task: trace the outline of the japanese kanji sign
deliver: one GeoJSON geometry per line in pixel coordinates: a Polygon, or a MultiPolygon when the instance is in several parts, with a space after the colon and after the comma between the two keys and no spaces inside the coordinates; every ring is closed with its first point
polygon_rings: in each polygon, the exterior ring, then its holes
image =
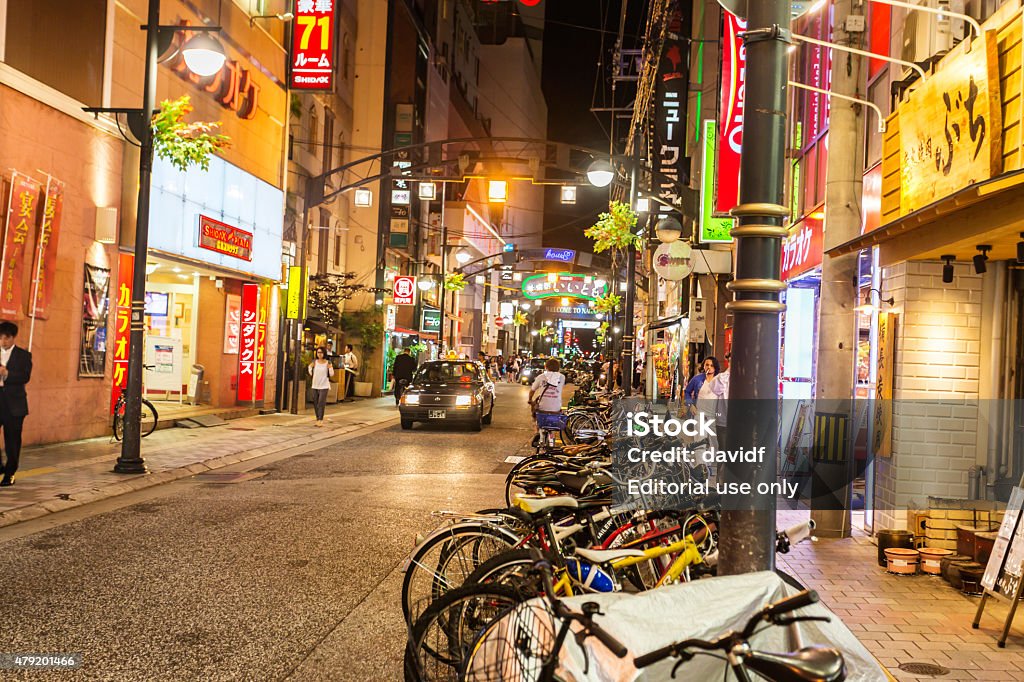
{"type": "Polygon", "coordinates": [[[57,249],[62,213],[64,193],[64,184],[52,177],[47,181],[42,219],[39,224],[32,270],[33,278],[29,304],[29,315],[40,319],[47,319],[47,308],[51,299],[56,275],[57,249]]]}
{"type": "Polygon", "coordinates": [[[238,401],[243,402],[262,401],[264,396],[265,352],[268,295],[263,297],[263,305],[260,304],[260,288],[258,284],[246,283],[242,285],[238,362],[238,379],[237,383],[238,401]]]}
{"type": "Polygon", "coordinates": [[[1001,140],[1002,133],[996,36],[994,31],[987,31],[973,43],[970,51],[955,56],[949,65],[940,69],[910,94],[908,100],[899,106],[900,155],[899,160],[901,176],[900,215],[906,215],[970,185],[993,177],[1002,171],[1001,140]]]}
{"type": "Polygon", "coordinates": [[[655,191],[660,198],[671,204],[679,203],[679,187],[689,183],[689,160],[686,156],[686,130],[685,119],[689,72],[689,46],[679,38],[688,34],[683,27],[684,16],[679,2],[674,2],[669,5],[668,18],[668,33],[659,65],[655,91],[654,152],[653,166],[658,172],[655,191]]]}
{"type": "Polygon", "coordinates": [[[11,179],[10,192],[6,215],[7,216],[0,267],[0,317],[6,319],[19,318],[22,314],[22,278],[26,246],[29,234],[36,226],[41,187],[38,182],[18,172],[14,172],[11,179]]]}
{"type": "Polygon", "coordinates": [[[781,280],[786,281],[804,273],[822,263],[823,251],[823,218],[819,212],[814,212],[790,228],[788,236],[782,241],[781,256],[781,280]]]}
{"type": "Polygon", "coordinates": [[[292,48],[290,56],[290,87],[295,90],[333,90],[335,16],[334,9],[334,0],[297,0],[293,29],[292,48]]]}
{"type": "Polygon", "coordinates": [[[118,398],[127,385],[131,318],[131,306],[134,256],[130,254],[120,254],[118,263],[117,284],[115,299],[114,341],[113,346],[111,414],[118,398]]]}

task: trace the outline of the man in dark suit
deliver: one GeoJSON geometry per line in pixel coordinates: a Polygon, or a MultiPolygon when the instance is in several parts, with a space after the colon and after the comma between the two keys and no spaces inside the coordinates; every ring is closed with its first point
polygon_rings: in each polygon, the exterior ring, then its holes
{"type": "Polygon", "coordinates": [[[401,353],[397,355],[393,363],[392,375],[394,379],[394,394],[396,405],[399,404],[401,396],[405,390],[405,386],[410,383],[417,368],[417,360],[412,357],[410,348],[406,346],[401,353]]]}
{"type": "Polygon", "coordinates": [[[31,353],[15,345],[15,339],[18,333],[18,326],[11,322],[0,322],[0,427],[3,431],[4,447],[6,461],[0,486],[6,487],[14,484],[14,475],[18,468],[21,446],[23,422],[28,413],[28,407],[25,386],[30,380],[32,367],[31,353]]]}

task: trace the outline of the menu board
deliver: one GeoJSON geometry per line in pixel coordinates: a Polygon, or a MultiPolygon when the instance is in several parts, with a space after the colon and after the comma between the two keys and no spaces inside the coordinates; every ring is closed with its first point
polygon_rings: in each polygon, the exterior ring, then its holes
{"type": "Polygon", "coordinates": [[[1024,557],[1024,527],[1020,526],[1018,521],[1024,502],[1024,488],[1014,487],[982,579],[982,586],[989,591],[1011,596],[1015,594],[1021,580],[1024,557]]]}

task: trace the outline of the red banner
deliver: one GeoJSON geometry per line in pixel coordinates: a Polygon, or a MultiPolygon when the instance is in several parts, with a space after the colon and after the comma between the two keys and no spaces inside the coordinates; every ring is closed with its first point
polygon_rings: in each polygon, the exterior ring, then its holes
{"type": "Polygon", "coordinates": [[[12,175],[0,271],[0,317],[6,319],[19,318],[22,314],[22,276],[26,243],[30,232],[36,224],[41,187],[38,182],[15,171],[12,175]]]}
{"type": "Polygon", "coordinates": [[[252,261],[253,233],[241,229],[224,223],[200,214],[199,235],[198,247],[248,261],[252,261]]]}
{"type": "Polygon", "coordinates": [[[113,351],[113,359],[111,409],[111,414],[118,398],[127,385],[130,333],[132,288],[134,255],[129,254],[119,254],[116,298],[114,307],[115,313],[113,351]]]}
{"type": "Polygon", "coordinates": [[[789,235],[782,241],[781,258],[781,280],[787,281],[800,275],[821,264],[823,255],[823,230],[824,216],[823,209],[820,209],[809,215],[789,229],[789,235]]]}
{"type": "Polygon", "coordinates": [[[746,29],[747,21],[723,10],[724,24],[722,47],[721,88],[717,173],[717,188],[714,213],[726,215],[739,203],[739,182],[745,100],[746,55],[742,38],[739,34],[746,29]]]}
{"type": "Polygon", "coordinates": [[[294,90],[333,90],[333,78],[334,32],[335,28],[334,11],[334,0],[297,0],[295,4],[292,45],[290,60],[290,87],[294,90]]]}
{"type": "Polygon", "coordinates": [[[239,402],[247,402],[263,400],[263,379],[265,367],[265,357],[264,352],[266,328],[266,313],[260,306],[260,287],[256,284],[246,283],[242,285],[241,308],[241,322],[239,340],[238,371],[237,389],[239,402]]]}
{"type": "Polygon", "coordinates": [[[270,286],[265,286],[260,288],[259,305],[259,314],[257,328],[257,342],[255,400],[260,401],[264,400],[266,357],[267,322],[269,317],[270,286]]]}
{"type": "Polygon", "coordinates": [[[33,264],[33,282],[29,305],[29,315],[38,319],[46,319],[48,315],[47,308],[51,299],[56,276],[57,256],[57,247],[61,222],[64,194],[64,183],[51,177],[47,182],[43,215],[38,231],[33,264]]]}

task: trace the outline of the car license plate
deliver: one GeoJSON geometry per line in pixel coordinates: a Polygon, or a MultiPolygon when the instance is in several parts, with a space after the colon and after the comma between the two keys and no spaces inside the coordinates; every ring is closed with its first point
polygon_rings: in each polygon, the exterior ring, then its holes
{"type": "Polygon", "coordinates": [[[429,419],[442,419],[446,418],[446,410],[429,410],[429,419]]]}

